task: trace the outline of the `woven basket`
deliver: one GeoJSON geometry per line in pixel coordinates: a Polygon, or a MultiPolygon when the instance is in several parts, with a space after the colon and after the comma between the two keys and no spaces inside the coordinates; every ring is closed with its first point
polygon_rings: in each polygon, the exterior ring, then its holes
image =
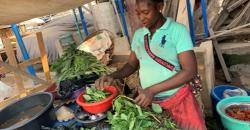
{"type": "Polygon", "coordinates": [[[113,33],[108,30],[104,29],[97,31],[87,36],[85,40],[83,41],[86,41],[90,39],[95,36],[104,32],[107,32],[109,35],[110,39],[112,43],[110,47],[110,48],[105,51],[105,54],[101,60],[100,59],[101,63],[102,63],[106,65],[110,63],[111,60],[113,55],[114,45],[114,39],[115,37],[113,33]]]}
{"type": "MultiPolygon", "coordinates": [[[[141,87],[140,82],[139,76],[139,72],[137,70],[136,72],[128,77],[123,79],[123,81],[129,88],[132,92],[132,94],[135,94],[136,93],[138,88],[141,87]]],[[[113,67],[118,69],[116,70],[119,70],[128,62],[126,61],[122,62],[120,62],[111,64],[109,67],[113,67]]],[[[121,86],[124,87],[124,86],[125,85],[121,86]]],[[[120,89],[123,90],[123,88],[120,89]]]]}
{"type": "Polygon", "coordinates": [[[125,82],[131,90],[137,90],[140,86],[141,88],[139,76],[139,72],[137,70],[135,73],[124,79],[125,82]]]}

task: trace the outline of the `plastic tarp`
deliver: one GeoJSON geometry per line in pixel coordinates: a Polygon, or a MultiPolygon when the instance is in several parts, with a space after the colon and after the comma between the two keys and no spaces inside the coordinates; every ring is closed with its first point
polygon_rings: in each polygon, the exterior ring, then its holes
{"type": "MultiPolygon", "coordinates": [[[[52,62],[60,56],[56,47],[56,43],[59,39],[59,37],[64,35],[66,34],[73,33],[74,39],[75,41],[79,38],[76,31],[77,31],[76,26],[73,19],[74,19],[72,14],[70,14],[65,16],[56,18],[51,21],[43,26],[41,27],[43,28],[36,30],[42,32],[43,36],[43,38],[47,54],[49,64],[54,63],[52,62]]],[[[35,58],[40,57],[40,53],[35,33],[34,31],[31,35],[24,37],[23,38],[24,44],[31,59],[35,58]]],[[[87,26],[90,33],[94,32],[93,21],[92,16],[89,14],[85,14],[85,18],[87,22],[87,26]]],[[[18,45],[17,48],[17,58],[19,62],[23,61],[23,57],[20,49],[18,45]]],[[[78,16],[77,14],[78,20],[80,20],[79,14],[78,16]]],[[[80,24],[80,21],[77,22],[80,24]]],[[[82,34],[84,34],[83,31],[82,34]]]]}
{"type": "Polygon", "coordinates": [[[85,4],[94,1],[92,0],[0,0],[0,25],[9,25],[9,24],[22,22],[33,18],[40,17],[45,15],[57,13],[71,9],[72,9],[85,4]]]}

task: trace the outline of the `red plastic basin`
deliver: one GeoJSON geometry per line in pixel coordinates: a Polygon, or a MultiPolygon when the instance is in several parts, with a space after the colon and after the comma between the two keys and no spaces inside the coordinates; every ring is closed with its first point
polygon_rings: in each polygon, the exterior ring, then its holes
{"type": "Polygon", "coordinates": [[[112,102],[114,98],[118,95],[118,89],[117,91],[116,87],[112,86],[108,86],[104,88],[104,90],[110,92],[111,94],[110,96],[103,100],[99,102],[91,103],[89,103],[85,102],[84,98],[83,97],[84,93],[82,93],[77,97],[76,101],[78,105],[82,107],[85,111],[90,113],[95,114],[106,112],[112,105],[112,102]]]}

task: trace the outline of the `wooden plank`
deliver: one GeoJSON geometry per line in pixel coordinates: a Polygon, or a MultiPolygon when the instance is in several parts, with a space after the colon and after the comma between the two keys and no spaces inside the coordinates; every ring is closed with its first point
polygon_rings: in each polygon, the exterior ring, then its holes
{"type": "Polygon", "coordinates": [[[23,68],[21,69],[26,68],[27,68],[27,66],[39,63],[41,62],[41,58],[39,57],[37,58],[36,58],[24,61],[23,62],[18,64],[20,68],[23,68]]]}
{"type": "MultiPolygon", "coordinates": [[[[187,8],[186,1],[182,1],[184,2],[179,2],[178,13],[177,12],[177,17],[176,21],[185,25],[189,31],[189,24],[188,13],[187,8]]],[[[192,8],[193,10],[194,6],[195,0],[191,0],[192,4],[191,2],[192,8]]]]}
{"type": "Polygon", "coordinates": [[[227,12],[226,8],[228,4],[229,4],[231,0],[225,0],[221,3],[218,1],[213,1],[208,4],[207,11],[208,15],[207,13],[209,27],[215,29],[213,30],[217,30],[217,29],[219,25],[220,26],[223,22],[228,16],[225,16],[225,14],[223,14],[227,12]],[[219,10],[223,9],[222,10],[222,11],[219,10]],[[215,27],[216,25],[217,27],[215,27]]]}
{"type": "Polygon", "coordinates": [[[250,2],[248,2],[248,3],[245,7],[244,9],[239,16],[232,21],[226,28],[229,29],[236,27],[238,24],[239,26],[239,24],[243,19],[241,18],[245,15],[249,15],[248,12],[250,9],[250,2]]]}
{"type": "Polygon", "coordinates": [[[11,65],[7,64],[2,62],[1,65],[5,68],[13,71],[14,73],[25,76],[26,77],[36,81],[37,82],[44,85],[50,85],[50,82],[48,82],[44,80],[34,76],[28,73],[27,72],[20,69],[11,65]]]}
{"type": "Polygon", "coordinates": [[[243,6],[241,5],[248,1],[249,0],[239,0],[237,1],[231,5],[227,7],[227,9],[229,12],[233,12],[232,11],[240,6],[243,6]]]}
{"type": "Polygon", "coordinates": [[[41,56],[41,60],[43,68],[43,70],[45,74],[46,80],[49,81],[51,80],[51,78],[50,74],[48,61],[47,56],[46,50],[44,44],[42,33],[43,32],[37,32],[36,34],[38,43],[41,56]]]}
{"type": "Polygon", "coordinates": [[[215,30],[219,30],[219,28],[223,25],[224,21],[228,18],[229,14],[229,12],[225,9],[223,9],[219,15],[217,20],[218,21],[214,23],[217,23],[210,28],[213,28],[215,30]]]}
{"type": "Polygon", "coordinates": [[[163,16],[167,17],[171,17],[168,15],[170,11],[171,5],[172,0],[164,0],[164,5],[162,11],[163,16]]]}
{"type": "Polygon", "coordinates": [[[205,39],[205,40],[209,40],[222,36],[233,32],[240,29],[250,26],[250,23],[244,25],[242,25],[229,30],[226,30],[221,33],[211,36],[205,39]]]}
{"type": "MultiPolygon", "coordinates": [[[[5,47],[6,53],[7,55],[9,60],[9,64],[15,67],[19,67],[18,66],[15,55],[13,49],[13,48],[9,39],[3,39],[3,43],[5,47]]],[[[19,93],[21,93],[25,92],[25,90],[21,76],[15,73],[14,75],[16,84],[18,89],[19,93]]],[[[1,65],[3,63],[2,61],[1,65]]],[[[10,71],[12,71],[11,68],[10,71]]]]}
{"type": "Polygon", "coordinates": [[[227,8],[229,4],[232,0],[224,0],[222,4],[223,9],[224,8],[227,8]]]}
{"type": "Polygon", "coordinates": [[[220,26],[224,23],[224,21],[228,18],[229,14],[226,8],[227,8],[227,5],[232,1],[230,0],[224,0],[222,3],[222,4],[218,1],[213,1],[213,2],[209,4],[208,9],[208,19],[210,27],[211,28],[215,29],[213,30],[218,30],[220,26]],[[223,9],[222,10],[222,11],[219,10],[223,9]]]}
{"type": "Polygon", "coordinates": [[[47,85],[42,85],[38,86],[32,89],[28,90],[27,91],[28,94],[31,94],[39,92],[43,92],[49,88],[51,86],[47,85]]]}
{"type": "MultiPolygon", "coordinates": [[[[223,57],[220,49],[218,45],[218,43],[215,37],[214,39],[211,40],[213,40],[213,44],[218,57],[223,70],[224,74],[226,78],[227,82],[231,82],[231,78],[227,67],[225,63],[225,61],[223,57]]],[[[211,36],[214,36],[214,33],[212,29],[209,30],[211,36]]]]}
{"type": "Polygon", "coordinates": [[[202,101],[203,102],[198,104],[200,105],[202,109],[200,110],[203,110],[203,114],[205,112],[206,115],[211,115],[213,114],[209,114],[212,113],[212,109],[208,109],[207,111],[206,107],[207,108],[211,105],[207,104],[210,102],[206,100],[206,97],[210,97],[208,92],[207,91],[207,85],[208,87],[206,80],[207,82],[205,67],[205,54],[206,50],[203,48],[196,47],[198,48],[194,48],[195,54],[197,60],[197,64],[198,72],[201,77],[201,78],[203,89],[200,94],[202,96],[200,96],[202,101]]]}
{"type": "Polygon", "coordinates": [[[168,13],[168,17],[170,17],[174,19],[175,20],[177,20],[179,6],[179,2],[180,4],[179,0],[172,0],[170,4],[171,4],[171,5],[170,9],[168,13]]]}
{"type": "MultiPolygon", "coordinates": [[[[1,54],[0,55],[0,61],[3,61],[1,54]]],[[[0,40],[1,40],[1,39],[0,38],[0,40]]]]}
{"type": "MultiPolygon", "coordinates": [[[[238,30],[237,30],[227,34],[222,35],[216,38],[219,40],[221,40],[232,37],[244,36],[248,37],[249,34],[250,36],[250,28],[246,28],[238,30]]],[[[219,31],[214,34],[217,34],[221,33],[224,31],[219,31]]]]}
{"type": "Polygon", "coordinates": [[[5,107],[11,103],[19,99],[20,99],[20,95],[15,95],[17,96],[14,96],[5,100],[1,102],[0,103],[0,109],[4,108],[5,107]]]}
{"type": "Polygon", "coordinates": [[[13,72],[9,70],[8,70],[3,67],[0,67],[0,73],[4,73],[2,74],[13,72]]]}
{"type": "Polygon", "coordinates": [[[207,17],[209,28],[213,28],[218,20],[219,19],[218,15],[219,17],[219,13],[222,7],[222,3],[218,2],[220,1],[214,0],[210,2],[207,7],[207,17]]]}
{"type": "Polygon", "coordinates": [[[14,95],[11,97],[1,102],[0,103],[0,109],[5,107],[15,101],[28,95],[27,94],[26,92],[16,95],[14,95]]]}
{"type": "MultiPolygon", "coordinates": [[[[216,31],[215,34],[216,37],[209,37],[208,39],[216,38],[220,40],[223,39],[230,37],[234,37],[246,35],[246,36],[249,35],[250,35],[250,28],[243,28],[241,29],[240,29],[232,31],[227,32],[227,30],[221,31],[216,31]]],[[[202,34],[198,34],[196,35],[197,39],[203,39],[203,32],[202,34]]],[[[204,41],[206,40],[202,40],[197,43],[204,41]]]]}
{"type": "Polygon", "coordinates": [[[214,60],[213,45],[211,40],[204,42],[198,47],[195,47],[194,49],[198,65],[198,71],[201,76],[202,81],[203,89],[201,93],[202,102],[204,106],[204,108],[206,115],[212,115],[212,102],[210,97],[211,91],[211,90],[214,86],[215,83],[214,60]]]}
{"type": "Polygon", "coordinates": [[[28,89],[27,89],[25,93],[22,93],[9,98],[1,102],[0,103],[0,109],[5,107],[15,101],[28,95],[30,95],[38,92],[42,92],[48,89],[49,86],[50,88],[50,85],[40,85],[34,88],[28,89]]]}
{"type": "MultiPolygon", "coordinates": [[[[249,23],[250,19],[250,8],[249,6],[246,12],[242,17],[241,21],[240,21],[239,25],[243,25],[244,24],[249,23]]],[[[250,2],[249,3],[250,5],[250,2]]]]}

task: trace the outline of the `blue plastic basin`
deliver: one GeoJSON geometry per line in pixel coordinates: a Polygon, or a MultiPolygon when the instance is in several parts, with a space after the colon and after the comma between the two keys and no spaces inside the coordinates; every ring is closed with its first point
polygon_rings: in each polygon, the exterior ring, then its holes
{"type": "MultiPolygon", "coordinates": [[[[226,89],[230,89],[233,90],[238,88],[240,87],[229,85],[220,85],[216,86],[212,89],[211,94],[212,101],[214,108],[215,108],[218,102],[223,99],[223,93],[226,89]]],[[[247,91],[248,95],[250,95],[249,91],[248,93],[247,91]]]]}

